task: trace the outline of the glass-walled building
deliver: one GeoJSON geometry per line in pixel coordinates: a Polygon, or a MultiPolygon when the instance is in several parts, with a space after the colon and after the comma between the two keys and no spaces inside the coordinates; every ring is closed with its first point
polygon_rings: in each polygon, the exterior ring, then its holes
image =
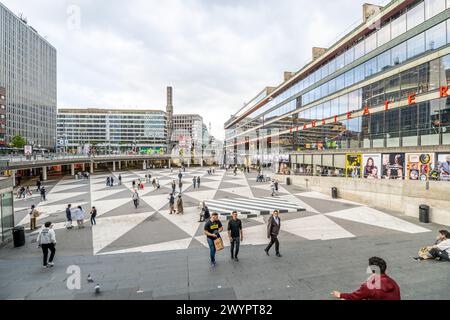
{"type": "Polygon", "coordinates": [[[19,135],[26,139],[28,144],[50,149],[55,149],[56,135],[57,91],[57,50],[31,26],[27,22],[25,18],[17,16],[0,2],[0,87],[5,87],[7,99],[5,104],[6,128],[0,128],[0,136],[4,136],[6,143],[10,143],[14,135],[19,135]]]}
{"type": "Polygon", "coordinates": [[[442,0],[402,1],[393,1],[377,13],[367,18],[364,22],[278,86],[260,94],[225,123],[227,163],[250,165],[289,162],[290,155],[310,153],[319,156],[321,152],[333,153],[333,150],[369,153],[373,150],[396,151],[406,147],[410,151],[428,149],[450,149],[450,103],[448,87],[450,79],[450,1],[442,0]]]}
{"type": "Polygon", "coordinates": [[[109,109],[58,109],[57,125],[58,143],[59,150],[76,153],[101,153],[124,152],[128,151],[146,153],[166,153],[167,149],[167,119],[165,111],[153,110],[131,110],[109,109]]]}
{"type": "Polygon", "coordinates": [[[13,179],[10,177],[1,177],[0,180],[0,243],[10,240],[12,237],[12,230],[14,226],[13,193],[13,179]]]}

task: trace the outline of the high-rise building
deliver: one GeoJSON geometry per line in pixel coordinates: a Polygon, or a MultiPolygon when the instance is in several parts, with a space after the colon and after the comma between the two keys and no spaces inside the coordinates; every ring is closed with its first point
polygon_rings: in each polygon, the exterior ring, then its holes
{"type": "Polygon", "coordinates": [[[167,103],[166,107],[167,121],[167,141],[168,151],[171,152],[172,147],[172,143],[171,139],[173,130],[173,88],[171,87],[167,87],[167,103]]]}
{"type": "Polygon", "coordinates": [[[195,157],[201,157],[202,148],[203,140],[203,119],[200,115],[196,114],[173,114],[173,125],[172,142],[176,145],[175,152],[181,153],[185,155],[188,153],[195,157]]]}
{"type": "Polygon", "coordinates": [[[110,109],[58,109],[58,121],[57,125],[58,141],[58,146],[60,150],[80,152],[88,152],[90,151],[99,153],[122,152],[132,151],[136,152],[157,153],[167,153],[167,119],[165,111],[155,110],[132,110],[110,109]]]}
{"type": "Polygon", "coordinates": [[[7,143],[11,142],[12,136],[19,135],[26,139],[27,143],[47,148],[54,148],[56,140],[57,78],[57,67],[56,63],[57,55],[56,49],[33,28],[27,24],[26,19],[17,16],[0,3],[0,86],[6,88],[6,134],[5,138],[7,143]]]}
{"type": "MultiPolygon", "coordinates": [[[[355,159],[362,160],[356,156],[373,155],[367,162],[378,162],[378,170],[390,178],[393,171],[389,167],[390,162],[394,171],[415,176],[419,168],[424,168],[428,175],[450,151],[450,103],[448,87],[450,80],[450,2],[443,0],[402,0],[391,2],[384,7],[365,4],[363,8],[363,22],[328,48],[314,48],[312,60],[295,73],[285,73],[283,83],[270,90],[264,90],[235,114],[225,123],[227,163],[246,164],[278,164],[289,161],[293,170],[309,167],[313,171],[327,169],[350,173],[356,165],[347,155],[353,153],[355,159]]],[[[417,174],[424,178],[422,171],[417,174]]]]}
{"type": "Polygon", "coordinates": [[[4,87],[0,87],[0,146],[4,146],[6,143],[6,90],[4,87]]]}

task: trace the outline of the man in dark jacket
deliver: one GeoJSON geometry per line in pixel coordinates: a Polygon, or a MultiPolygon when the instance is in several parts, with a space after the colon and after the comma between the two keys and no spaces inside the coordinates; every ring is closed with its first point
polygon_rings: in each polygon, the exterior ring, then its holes
{"type": "Polygon", "coordinates": [[[266,254],[269,255],[269,251],[273,244],[275,244],[276,255],[277,257],[281,257],[282,256],[279,252],[279,246],[278,235],[280,230],[281,222],[279,216],[279,212],[278,210],[274,210],[272,215],[269,219],[267,227],[267,237],[271,240],[269,244],[265,250],[266,254]]]}
{"type": "Polygon", "coordinates": [[[346,300],[400,300],[401,298],[399,285],[394,280],[385,274],[387,266],[385,261],[378,257],[373,257],[369,259],[369,267],[373,273],[369,279],[364,283],[361,286],[358,290],[352,293],[341,293],[337,291],[333,291],[332,294],[334,297],[346,300]]]}

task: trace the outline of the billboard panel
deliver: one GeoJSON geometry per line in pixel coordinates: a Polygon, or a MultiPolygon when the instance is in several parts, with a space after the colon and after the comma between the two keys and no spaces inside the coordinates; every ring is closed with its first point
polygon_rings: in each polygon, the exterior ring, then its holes
{"type": "Polygon", "coordinates": [[[381,177],[382,165],[381,167],[382,159],[381,161],[382,155],[380,154],[363,154],[363,158],[362,163],[363,163],[362,174],[364,178],[369,179],[380,179],[381,177]]]}
{"type": "Polygon", "coordinates": [[[437,159],[437,170],[439,177],[440,180],[446,181],[450,181],[450,154],[438,154],[437,159]]]}
{"type": "Polygon", "coordinates": [[[358,153],[356,154],[346,154],[346,177],[358,178],[361,177],[361,169],[362,155],[358,153]]]}
{"type": "Polygon", "coordinates": [[[423,181],[428,180],[431,172],[434,168],[434,153],[412,153],[410,154],[406,154],[407,164],[407,179],[412,180],[421,180],[423,181]]]}
{"type": "Polygon", "coordinates": [[[403,179],[405,171],[405,153],[391,153],[389,154],[382,154],[382,177],[386,179],[403,179]]]}

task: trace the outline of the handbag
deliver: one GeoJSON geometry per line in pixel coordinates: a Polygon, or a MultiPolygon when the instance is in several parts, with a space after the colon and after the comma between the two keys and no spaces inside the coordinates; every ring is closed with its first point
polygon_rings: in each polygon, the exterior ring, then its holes
{"type": "Polygon", "coordinates": [[[40,213],[36,210],[34,210],[32,216],[34,218],[35,218],[39,217],[40,213]]]}
{"type": "Polygon", "coordinates": [[[223,241],[221,237],[218,238],[214,240],[214,244],[216,251],[220,251],[224,249],[224,246],[223,241]]]}
{"type": "Polygon", "coordinates": [[[418,256],[424,258],[428,257],[429,249],[426,247],[424,247],[420,249],[418,253],[418,256]]]}

